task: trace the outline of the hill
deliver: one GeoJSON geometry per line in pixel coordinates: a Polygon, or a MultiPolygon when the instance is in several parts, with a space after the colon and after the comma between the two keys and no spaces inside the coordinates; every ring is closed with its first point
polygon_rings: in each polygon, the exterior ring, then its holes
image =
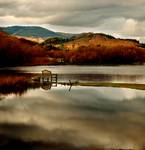
{"type": "Polygon", "coordinates": [[[126,39],[126,40],[121,39],[117,39],[112,36],[103,34],[84,33],[73,37],[69,39],[57,37],[49,38],[44,42],[40,44],[36,42],[30,41],[20,37],[12,36],[4,32],[0,32],[0,67],[9,66],[34,65],[50,65],[48,64],[55,65],[61,64],[84,65],[106,65],[133,64],[141,64],[145,62],[145,49],[138,41],[126,39]]]}
{"type": "Polygon", "coordinates": [[[135,47],[140,45],[139,42],[140,41],[129,39],[117,39],[114,37],[113,36],[100,33],[83,33],[76,36],[73,36],[70,40],[69,42],[65,43],[64,47],[67,49],[76,50],[80,47],[84,46],[86,47],[90,46],[95,48],[100,47],[114,48],[121,47],[129,47],[134,46],[132,47],[136,46],[135,47]]]}
{"type": "Polygon", "coordinates": [[[50,30],[40,27],[36,26],[13,26],[9,27],[4,27],[3,30],[4,31],[10,34],[19,36],[30,37],[44,37],[42,38],[50,37],[54,37],[59,36],[59,34],[50,30]]]}
{"type": "Polygon", "coordinates": [[[14,36],[20,39],[22,38],[33,42],[40,43],[44,42],[46,39],[47,38],[37,37],[32,37],[18,36],[14,36]]]}
{"type": "Polygon", "coordinates": [[[13,36],[11,36],[3,32],[0,32],[0,67],[7,66],[13,66],[28,65],[26,64],[30,65],[34,64],[35,61],[35,64],[37,59],[37,63],[39,58],[39,64],[41,60],[41,64],[44,63],[46,57],[46,53],[44,49],[35,42],[30,41],[22,38],[19,39],[13,36]]]}
{"type": "Polygon", "coordinates": [[[115,37],[108,35],[104,34],[92,33],[84,33],[73,37],[68,40],[68,41],[56,39],[52,40],[53,39],[48,39],[44,42],[42,43],[47,46],[49,51],[52,47],[54,50],[49,52],[49,55],[53,57],[58,57],[63,58],[63,62],[67,63],[68,64],[77,64],[82,65],[86,64],[108,65],[112,64],[116,65],[121,64],[136,64],[140,63],[140,64],[145,62],[145,49],[137,40],[127,39],[116,39],[115,37]],[[57,47],[59,51],[56,51],[57,47]]]}
{"type": "Polygon", "coordinates": [[[42,27],[36,26],[11,26],[9,27],[1,27],[3,31],[9,34],[17,36],[29,37],[38,38],[42,38],[55,37],[59,37],[68,38],[73,36],[73,34],[61,33],[58,32],[58,33],[47,29],[42,27]]]}
{"type": "Polygon", "coordinates": [[[0,32],[4,31],[3,30],[2,26],[1,28],[0,26],[0,32]]]}
{"type": "Polygon", "coordinates": [[[123,47],[132,47],[130,46],[137,47],[143,47],[143,44],[140,44],[139,41],[138,41],[134,39],[118,39],[110,35],[108,35],[100,33],[81,33],[83,34],[78,34],[74,35],[71,37],[67,39],[59,37],[56,37],[48,38],[44,41],[41,43],[44,45],[49,45],[59,47],[58,43],[59,44],[61,45],[61,48],[63,43],[63,49],[68,50],[78,50],[80,46],[81,47],[95,47],[93,48],[102,47],[112,48],[123,47]]]}

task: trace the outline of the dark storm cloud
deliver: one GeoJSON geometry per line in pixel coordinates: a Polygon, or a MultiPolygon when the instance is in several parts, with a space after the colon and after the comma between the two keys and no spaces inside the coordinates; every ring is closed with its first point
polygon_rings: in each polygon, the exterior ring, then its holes
{"type": "Polygon", "coordinates": [[[43,25],[62,26],[65,32],[65,27],[75,28],[73,27],[88,28],[94,28],[94,30],[104,30],[104,26],[107,31],[114,32],[124,35],[140,36],[140,32],[144,37],[145,33],[143,26],[145,21],[144,13],[145,15],[145,0],[140,0],[136,1],[136,0],[92,0],[91,1],[85,0],[41,0],[6,0],[4,1],[0,1],[0,20],[1,24],[38,24],[43,25]],[[128,26],[131,26],[131,30],[127,31],[128,26]],[[112,25],[119,23],[119,27],[112,25]],[[106,23],[110,26],[107,29],[106,23]],[[125,20],[121,22],[123,18],[125,20]],[[132,21],[129,20],[132,19],[132,21]]]}

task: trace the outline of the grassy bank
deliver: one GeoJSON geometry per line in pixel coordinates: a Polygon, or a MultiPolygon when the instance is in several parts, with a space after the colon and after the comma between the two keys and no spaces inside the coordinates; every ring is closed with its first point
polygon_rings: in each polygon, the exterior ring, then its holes
{"type": "Polygon", "coordinates": [[[6,75],[2,74],[4,75],[0,75],[0,94],[10,94],[14,93],[20,95],[24,93],[29,89],[31,89],[39,87],[40,85],[35,83],[35,84],[31,82],[31,77],[34,76],[30,74],[24,75],[26,74],[20,74],[6,75]]]}
{"type": "Polygon", "coordinates": [[[69,83],[61,82],[59,83],[63,85],[79,86],[84,86],[99,87],[107,87],[122,88],[128,88],[132,89],[145,90],[145,84],[141,84],[131,83],[113,83],[109,82],[111,83],[103,82],[77,82],[71,83],[67,82],[69,83]]]}

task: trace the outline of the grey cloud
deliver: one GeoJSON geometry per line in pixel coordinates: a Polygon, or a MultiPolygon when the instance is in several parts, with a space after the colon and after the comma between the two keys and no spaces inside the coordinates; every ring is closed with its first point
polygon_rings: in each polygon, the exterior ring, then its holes
{"type": "MultiPolygon", "coordinates": [[[[103,16],[108,16],[112,17],[117,15],[122,15],[122,17],[131,17],[143,15],[145,10],[142,3],[144,3],[145,5],[145,2],[141,1],[136,2],[132,2],[129,0],[125,2],[112,0],[108,1],[109,0],[102,0],[101,2],[96,0],[92,0],[90,3],[88,0],[61,0],[61,2],[57,0],[49,1],[51,0],[42,0],[41,2],[37,0],[25,1],[21,0],[5,0],[4,2],[0,2],[0,9],[5,10],[7,11],[3,11],[3,15],[6,13],[10,15],[22,17],[25,16],[29,17],[31,16],[35,17],[39,17],[42,15],[45,17],[51,15],[57,14],[61,19],[65,13],[69,16],[72,17],[72,14],[76,13],[83,14],[83,13],[88,15],[86,17],[96,16],[96,13],[100,13],[97,15],[100,15],[103,19],[103,16]]],[[[74,19],[75,18],[70,18],[70,19],[74,19]]],[[[73,16],[76,17],[78,16],[73,16]]]]}
{"type": "MultiPolygon", "coordinates": [[[[129,33],[122,32],[123,23],[129,19],[132,19],[138,22],[138,24],[142,24],[145,20],[144,13],[145,15],[145,1],[143,0],[114,0],[90,0],[92,1],[84,0],[52,0],[54,1],[48,0],[28,0],[30,1],[22,0],[6,0],[4,1],[0,1],[0,18],[1,24],[10,24],[13,22],[16,24],[39,24],[41,25],[46,24],[54,26],[63,26],[65,32],[65,27],[69,27],[74,28],[74,27],[85,28],[94,28],[94,31],[102,29],[105,27],[106,22],[108,22],[108,25],[104,31],[120,33],[124,35],[129,33]],[[14,20],[5,20],[9,16],[13,16],[14,20]],[[124,21],[116,27],[112,26],[122,21],[123,17],[124,21]]],[[[145,37],[145,31],[141,25],[135,29],[135,33],[129,34],[130,36],[137,35],[141,32],[145,37]]]]}

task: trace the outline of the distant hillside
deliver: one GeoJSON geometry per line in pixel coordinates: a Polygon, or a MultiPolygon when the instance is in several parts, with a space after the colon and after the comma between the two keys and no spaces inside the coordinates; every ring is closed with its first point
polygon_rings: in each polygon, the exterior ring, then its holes
{"type": "Polygon", "coordinates": [[[12,26],[8,27],[1,27],[0,29],[9,34],[17,36],[29,37],[38,38],[43,38],[54,37],[58,37],[69,38],[73,36],[75,34],[63,33],[59,33],[49,30],[48,29],[37,26],[12,26]]]}
{"type": "Polygon", "coordinates": [[[63,61],[62,62],[66,64],[73,64],[82,65],[86,64],[95,65],[106,65],[135,64],[143,64],[145,61],[145,49],[137,40],[127,39],[117,39],[114,37],[110,35],[94,33],[83,33],[76,36],[75,36],[68,40],[54,39],[49,39],[42,43],[48,48],[49,56],[56,58],[64,58],[62,59],[63,61]],[[51,51],[52,48],[55,51],[51,51]],[[58,47],[58,52],[57,50],[58,47]]]}
{"type": "Polygon", "coordinates": [[[17,37],[19,39],[23,38],[24,39],[34,42],[40,43],[44,42],[47,38],[37,37],[32,37],[18,36],[14,36],[17,37]]]}
{"type": "Polygon", "coordinates": [[[48,46],[52,45],[51,46],[62,47],[63,44],[63,49],[70,50],[77,50],[81,47],[92,47],[96,49],[96,48],[101,47],[111,48],[126,47],[143,47],[143,44],[140,44],[139,41],[138,41],[134,39],[118,39],[110,35],[108,35],[101,33],[80,33],[82,34],[77,34],[73,36],[68,39],[66,39],[58,37],[54,37],[46,39],[42,44],[48,46]],[[60,43],[60,46],[59,45],[60,43]]]}
{"type": "Polygon", "coordinates": [[[44,37],[42,38],[52,37],[61,36],[57,33],[52,31],[41,27],[33,26],[12,26],[10,27],[4,27],[3,30],[4,31],[10,34],[19,36],[30,37],[44,37]]]}
{"type": "Polygon", "coordinates": [[[69,39],[64,38],[60,37],[53,37],[49,38],[45,41],[40,44],[36,42],[28,40],[22,37],[17,38],[16,36],[12,36],[4,32],[0,32],[0,67],[6,66],[10,66],[33,65],[53,65],[57,64],[88,65],[109,65],[132,64],[143,64],[145,61],[145,48],[138,41],[134,40],[127,39],[125,40],[121,39],[117,39],[112,36],[103,34],[85,33],[75,36],[69,39]]]}
{"type": "Polygon", "coordinates": [[[70,41],[64,44],[64,47],[67,49],[73,50],[77,50],[78,48],[83,46],[87,47],[90,46],[95,48],[100,47],[105,47],[109,48],[118,47],[129,47],[134,46],[132,47],[140,46],[139,41],[130,39],[117,39],[114,37],[113,36],[100,33],[83,33],[76,36],[73,36],[70,40],[70,41]]]}
{"type": "Polygon", "coordinates": [[[4,30],[2,29],[4,28],[0,27],[0,32],[4,30]]]}
{"type": "Polygon", "coordinates": [[[60,37],[65,38],[69,38],[69,39],[73,37],[74,36],[80,35],[78,34],[69,33],[57,32],[60,36],[60,37]]]}

